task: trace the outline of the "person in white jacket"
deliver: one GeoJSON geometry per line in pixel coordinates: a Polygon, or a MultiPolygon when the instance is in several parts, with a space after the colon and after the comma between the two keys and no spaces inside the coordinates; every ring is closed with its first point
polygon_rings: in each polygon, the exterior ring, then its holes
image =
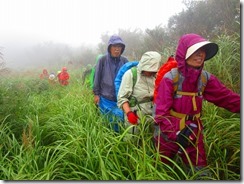
{"type": "MultiPolygon", "coordinates": [[[[125,128],[129,128],[127,127],[132,126],[130,130],[129,132],[132,134],[138,134],[139,130],[137,126],[133,126],[131,125],[136,125],[140,124],[140,120],[142,120],[146,115],[146,121],[150,123],[153,127],[153,121],[152,117],[153,109],[153,100],[154,86],[156,74],[159,69],[161,60],[161,55],[157,52],[153,51],[149,51],[144,53],[141,58],[137,66],[137,80],[133,88],[133,75],[131,69],[125,72],[122,78],[121,84],[118,93],[117,99],[117,103],[118,107],[124,111],[125,117],[125,128]]],[[[129,137],[131,136],[126,136],[129,137]]]]}

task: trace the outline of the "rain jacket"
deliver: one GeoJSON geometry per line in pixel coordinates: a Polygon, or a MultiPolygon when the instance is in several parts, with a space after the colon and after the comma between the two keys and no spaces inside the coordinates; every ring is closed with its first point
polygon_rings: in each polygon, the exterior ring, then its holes
{"type": "Polygon", "coordinates": [[[110,49],[111,45],[116,44],[121,44],[123,45],[121,53],[121,56],[124,51],[125,47],[124,41],[123,43],[122,39],[118,36],[114,35],[109,39],[108,45],[107,54],[100,58],[96,66],[95,73],[94,81],[94,85],[93,89],[94,95],[98,95],[112,101],[117,102],[117,100],[115,92],[114,80],[118,72],[122,65],[129,61],[128,60],[128,59],[122,56],[116,57],[112,57],[110,51],[110,49]]]}
{"type": "Polygon", "coordinates": [[[112,128],[118,133],[119,129],[118,123],[123,122],[124,118],[124,115],[122,110],[117,107],[117,97],[116,97],[114,81],[117,74],[119,70],[124,64],[128,62],[128,59],[122,56],[121,56],[124,51],[125,47],[124,43],[120,37],[116,35],[112,35],[108,43],[108,47],[107,52],[104,56],[100,57],[96,66],[95,72],[94,81],[93,91],[94,95],[98,95],[100,97],[99,106],[100,112],[105,115],[105,116],[109,121],[112,125],[112,128]],[[123,46],[121,51],[121,55],[118,57],[112,57],[110,50],[110,47],[115,44],[120,44],[123,46]]]}
{"type": "Polygon", "coordinates": [[[67,71],[66,67],[63,67],[61,72],[58,76],[59,80],[61,85],[68,85],[69,83],[69,81],[68,81],[70,77],[68,72],[67,71]]]}
{"type": "MultiPolygon", "coordinates": [[[[170,110],[172,109],[177,112],[185,114],[192,115],[202,112],[202,103],[204,99],[216,105],[217,106],[222,107],[232,112],[236,113],[240,113],[240,95],[233,92],[229,89],[224,86],[214,75],[208,73],[209,77],[204,91],[203,96],[197,96],[196,99],[197,110],[195,112],[193,109],[192,100],[192,96],[185,96],[181,95],[173,98],[174,94],[174,87],[172,79],[172,76],[169,71],[168,73],[166,73],[159,86],[158,95],[156,99],[155,114],[155,120],[161,131],[165,137],[163,140],[161,136],[160,151],[169,150],[173,150],[177,152],[177,145],[173,145],[164,140],[176,141],[176,132],[179,132],[180,119],[176,117],[170,116],[170,110]]],[[[179,41],[178,47],[176,51],[176,59],[178,63],[178,69],[181,74],[184,78],[182,85],[182,91],[187,92],[198,92],[198,79],[201,74],[203,68],[197,69],[187,67],[185,59],[186,53],[188,48],[193,45],[202,41],[205,41],[205,39],[195,34],[189,34],[181,37],[179,41]]],[[[191,159],[194,165],[206,165],[206,157],[204,149],[203,139],[203,135],[201,133],[199,140],[199,151],[197,156],[194,147],[189,148],[188,153],[193,152],[195,155],[190,156],[191,159]]],[[[189,125],[191,122],[196,123],[197,122],[193,120],[186,120],[185,124],[189,125]]],[[[164,155],[168,156],[172,156],[172,154],[166,151],[164,155]]],[[[200,118],[200,125],[201,131],[203,127],[202,123],[200,118]]],[[[185,160],[183,161],[187,162],[186,157],[185,160]]]]}
{"type": "Polygon", "coordinates": [[[40,79],[48,79],[49,75],[47,69],[43,69],[43,71],[40,75],[40,79]]]}
{"type": "Polygon", "coordinates": [[[146,52],[142,57],[137,66],[137,80],[133,89],[133,75],[131,70],[126,71],[122,79],[118,94],[118,107],[122,108],[123,103],[128,102],[130,97],[132,96],[136,98],[139,104],[134,107],[130,107],[132,111],[136,110],[141,110],[141,112],[145,115],[152,115],[152,106],[153,108],[152,101],[153,97],[154,89],[155,76],[149,76],[151,77],[143,76],[141,71],[157,72],[159,68],[161,59],[161,55],[159,53],[151,51],[152,52],[146,52]]]}

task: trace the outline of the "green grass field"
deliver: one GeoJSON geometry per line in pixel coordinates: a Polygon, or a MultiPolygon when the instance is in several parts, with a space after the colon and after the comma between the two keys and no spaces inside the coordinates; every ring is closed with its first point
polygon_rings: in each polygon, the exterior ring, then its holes
{"type": "MultiPolygon", "coordinates": [[[[142,133],[135,137],[135,142],[123,140],[128,130],[122,129],[121,133],[116,133],[109,128],[109,124],[100,116],[93,102],[93,96],[91,90],[82,83],[82,72],[78,69],[69,69],[71,77],[69,86],[51,85],[45,80],[40,80],[38,72],[29,74],[21,74],[13,76],[2,76],[0,82],[0,176],[0,180],[193,180],[198,179],[202,171],[191,174],[187,173],[183,164],[178,154],[172,162],[172,166],[165,165],[160,160],[160,155],[155,150],[148,127],[142,122],[142,133]],[[140,139],[140,147],[136,142],[140,139]]],[[[205,180],[240,180],[240,137],[240,114],[234,114],[224,109],[219,108],[207,102],[204,102],[203,111],[203,117],[205,144],[208,162],[208,169],[211,175],[200,179],[205,180]]],[[[239,42],[230,37],[219,37],[220,52],[213,60],[206,63],[206,68],[220,78],[225,84],[236,92],[240,93],[240,52],[234,52],[240,46],[239,42]]]]}

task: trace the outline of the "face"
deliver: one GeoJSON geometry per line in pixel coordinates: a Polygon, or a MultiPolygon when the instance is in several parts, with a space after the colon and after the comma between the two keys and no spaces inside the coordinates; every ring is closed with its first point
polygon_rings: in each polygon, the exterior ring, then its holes
{"type": "Polygon", "coordinates": [[[122,45],[120,44],[115,44],[117,45],[112,45],[110,48],[110,50],[112,57],[119,57],[121,54],[122,49],[122,45]]]}
{"type": "Polygon", "coordinates": [[[202,48],[199,49],[192,54],[186,61],[186,63],[190,66],[194,68],[198,68],[202,66],[206,56],[206,53],[204,49],[202,48]]]}

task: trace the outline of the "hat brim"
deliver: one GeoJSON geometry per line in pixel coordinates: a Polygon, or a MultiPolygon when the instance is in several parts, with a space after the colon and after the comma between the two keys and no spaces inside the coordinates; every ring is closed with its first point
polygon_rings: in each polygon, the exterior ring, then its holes
{"type": "Polygon", "coordinates": [[[207,41],[202,41],[204,42],[200,42],[193,45],[187,49],[187,53],[186,54],[185,59],[187,59],[196,51],[201,48],[204,48],[206,52],[205,62],[206,61],[210,59],[214,56],[215,56],[218,51],[218,45],[214,43],[207,41]]]}

